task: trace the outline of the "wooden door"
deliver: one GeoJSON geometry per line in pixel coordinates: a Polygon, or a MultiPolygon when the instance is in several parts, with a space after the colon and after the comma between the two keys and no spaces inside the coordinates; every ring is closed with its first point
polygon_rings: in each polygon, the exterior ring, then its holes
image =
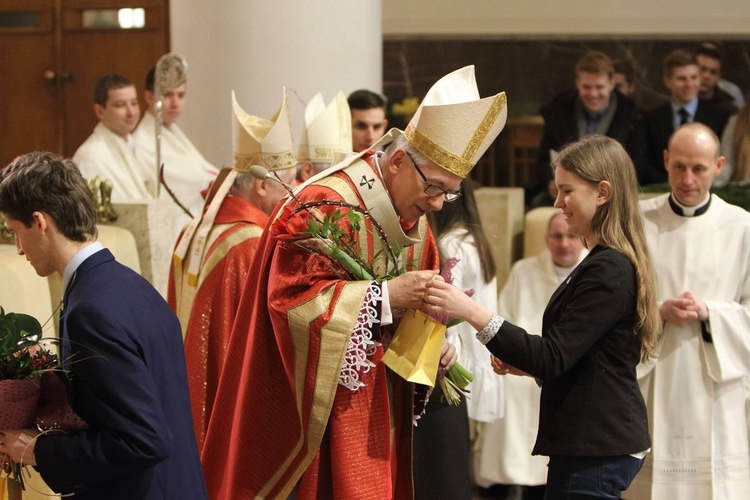
{"type": "Polygon", "coordinates": [[[60,134],[58,86],[55,81],[58,69],[55,53],[56,34],[55,29],[55,0],[5,0],[0,7],[0,67],[3,71],[3,76],[0,80],[0,169],[19,154],[35,150],[60,151],[62,146],[60,134]]]}
{"type": "Polygon", "coordinates": [[[64,155],[71,156],[82,142],[90,135],[97,121],[93,111],[93,86],[100,77],[109,73],[118,73],[131,79],[135,84],[141,103],[141,113],[147,109],[142,97],[142,92],[146,73],[169,48],[167,0],[64,0],[62,10],[62,43],[63,75],[69,80],[63,84],[63,127],[64,155]],[[118,25],[106,26],[108,15],[122,8],[143,9],[144,27],[122,28],[118,25]],[[98,15],[104,20],[88,27],[85,22],[91,23],[90,18],[98,15]]]}
{"type": "Polygon", "coordinates": [[[141,98],[142,112],[146,109],[142,97],[143,81],[147,71],[169,47],[168,0],[3,0],[0,10],[0,65],[5,71],[5,77],[0,79],[0,168],[19,154],[34,150],[48,150],[70,157],[91,132],[97,122],[93,112],[93,87],[97,79],[106,73],[119,73],[133,80],[141,98]],[[121,8],[137,17],[135,26],[130,28],[123,21],[121,8]]]}

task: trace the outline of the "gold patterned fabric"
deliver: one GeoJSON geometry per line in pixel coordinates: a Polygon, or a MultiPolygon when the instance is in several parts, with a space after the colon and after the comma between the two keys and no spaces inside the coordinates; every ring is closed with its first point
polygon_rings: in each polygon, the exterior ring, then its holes
{"type": "Polygon", "coordinates": [[[168,302],[179,318],[183,333],[191,405],[198,446],[202,446],[211,415],[222,366],[225,359],[234,318],[241,305],[242,287],[249,274],[253,258],[268,217],[261,210],[240,197],[231,196],[225,199],[217,215],[216,222],[208,234],[205,252],[198,266],[197,280],[194,284],[188,277],[192,252],[188,252],[188,260],[181,262],[175,259],[171,268],[168,295],[168,302]]]}
{"type": "MultiPolygon", "coordinates": [[[[364,386],[355,391],[338,383],[352,333],[364,307],[375,307],[365,298],[373,292],[371,281],[344,281],[328,260],[292,245],[281,244],[267,232],[261,239],[258,255],[241,297],[247,302],[236,318],[202,456],[210,497],[218,499],[251,498],[285,498],[298,484],[298,498],[409,498],[413,495],[410,461],[413,387],[389,373],[379,361],[383,351],[380,345],[367,357],[376,365],[361,376],[364,386]]],[[[361,198],[347,167],[304,188],[297,195],[302,202],[317,200],[349,201],[367,210],[371,200],[361,198]]],[[[427,244],[414,245],[402,253],[406,266],[418,261],[422,268],[436,268],[439,262],[433,238],[423,224],[402,228],[394,212],[395,224],[404,235],[424,233],[427,244]]],[[[366,237],[359,239],[362,256],[371,263],[384,246],[378,238],[366,237]]],[[[341,211],[342,207],[320,206],[320,212],[341,211]]],[[[367,220],[362,227],[373,230],[367,220]]],[[[377,175],[369,165],[369,175],[377,175]]],[[[284,208],[278,208],[274,221],[284,208]]]]}

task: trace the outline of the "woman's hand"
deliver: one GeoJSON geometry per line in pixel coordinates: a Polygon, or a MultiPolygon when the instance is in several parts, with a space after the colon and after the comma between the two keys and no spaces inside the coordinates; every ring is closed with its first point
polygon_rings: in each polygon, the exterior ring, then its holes
{"type": "Polygon", "coordinates": [[[494,372],[499,375],[505,375],[509,374],[519,376],[530,376],[529,374],[510,365],[504,362],[498,358],[491,354],[491,364],[494,372]]]}
{"type": "Polygon", "coordinates": [[[492,313],[480,305],[458,288],[445,282],[441,276],[437,275],[427,283],[424,300],[425,306],[424,312],[431,314],[442,314],[454,318],[458,318],[466,321],[479,331],[485,327],[492,317],[492,313]]]}

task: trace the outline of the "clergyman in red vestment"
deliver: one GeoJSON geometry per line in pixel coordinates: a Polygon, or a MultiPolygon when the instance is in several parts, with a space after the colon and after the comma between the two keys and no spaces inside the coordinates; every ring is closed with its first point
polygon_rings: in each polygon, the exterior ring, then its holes
{"type": "Polygon", "coordinates": [[[423,214],[442,208],[444,202],[457,196],[460,183],[502,129],[508,111],[504,93],[480,100],[472,66],[447,75],[432,87],[404,133],[394,129],[383,140],[393,141],[383,154],[370,152],[350,157],[305,183],[271,215],[273,229],[284,227],[301,205],[310,206],[321,216],[352,211],[366,214],[359,231],[346,216],[338,221],[379,277],[391,276],[395,266],[409,271],[388,279],[346,280],[331,261],[284,240],[279,233],[264,233],[241,298],[243,304],[236,319],[202,455],[210,495],[212,499],[285,498],[294,491],[298,498],[384,499],[413,497],[411,435],[415,388],[380,363],[387,336],[380,327],[391,323],[394,309],[423,307],[423,293],[438,264],[437,250],[423,214]],[[398,253],[397,263],[387,257],[398,253]]]}
{"type": "Polygon", "coordinates": [[[225,170],[211,190],[201,214],[189,225],[178,242],[170,271],[168,302],[179,317],[183,332],[191,404],[199,451],[202,447],[231,331],[240,303],[240,295],[269,215],[287,192],[278,182],[257,179],[248,172],[249,165],[258,164],[274,172],[284,182],[293,182],[296,173],[293,137],[284,93],[281,106],[273,118],[268,120],[249,115],[240,107],[233,94],[233,144],[234,162],[233,171],[225,170]]]}

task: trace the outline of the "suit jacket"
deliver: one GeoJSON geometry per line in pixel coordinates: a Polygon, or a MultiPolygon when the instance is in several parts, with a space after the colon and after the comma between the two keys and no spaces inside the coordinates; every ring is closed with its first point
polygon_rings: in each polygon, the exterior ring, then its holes
{"type": "Polygon", "coordinates": [[[522,329],[506,321],[486,346],[493,354],[504,361],[542,380],[539,429],[533,453],[544,455],[597,456],[625,455],[645,451],[650,445],[646,408],[636,377],[636,367],[639,363],[641,342],[635,331],[638,318],[636,307],[636,279],[634,266],[622,253],[608,247],[596,246],[554,293],[544,311],[542,336],[528,334],[522,329]]]}
{"type": "MultiPolygon", "coordinates": [[[[641,184],[667,182],[667,175],[664,165],[663,152],[667,148],[669,139],[674,131],[674,119],[671,104],[669,102],[650,111],[644,116],[647,151],[647,161],[639,173],[639,180],[641,184]]],[[[727,109],[705,100],[699,100],[695,115],[694,122],[704,123],[720,137],[731,114],[727,109]]]]}
{"type": "MultiPolygon", "coordinates": [[[[537,156],[537,169],[539,184],[536,191],[544,190],[552,175],[550,168],[550,150],[559,151],[566,145],[579,139],[575,108],[576,101],[579,95],[578,90],[570,90],[557,95],[551,102],[542,107],[540,111],[544,119],[544,130],[537,156]]],[[[645,150],[641,128],[641,118],[633,102],[618,91],[614,90],[617,100],[617,106],[611,123],[606,133],[607,136],[617,140],[625,147],[637,168],[644,158],[645,150]]]]}
{"type": "Polygon", "coordinates": [[[73,410],[89,424],[89,429],[67,435],[45,435],[39,437],[35,449],[38,470],[49,486],[57,492],[75,493],[74,499],[203,499],[207,496],[192,423],[181,332],[179,322],[164,300],[148,282],[132,270],[116,262],[110,252],[106,248],[90,256],[80,265],[66,291],[60,325],[62,356],[69,374],[73,410]]]}

